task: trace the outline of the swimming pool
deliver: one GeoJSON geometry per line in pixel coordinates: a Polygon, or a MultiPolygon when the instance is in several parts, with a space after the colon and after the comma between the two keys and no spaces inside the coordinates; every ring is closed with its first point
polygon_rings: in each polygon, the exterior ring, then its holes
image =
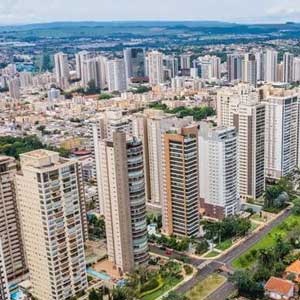
{"type": "Polygon", "coordinates": [[[99,279],[108,281],[109,279],[110,281],[111,277],[105,273],[99,272],[96,271],[90,268],[88,268],[87,271],[88,274],[99,279]]]}
{"type": "Polygon", "coordinates": [[[11,300],[17,300],[21,299],[22,295],[22,292],[20,291],[15,291],[11,293],[10,292],[11,300]]]}

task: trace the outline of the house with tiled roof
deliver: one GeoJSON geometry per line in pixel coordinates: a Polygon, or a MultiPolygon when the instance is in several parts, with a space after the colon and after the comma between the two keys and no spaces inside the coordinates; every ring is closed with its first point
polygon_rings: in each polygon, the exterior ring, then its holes
{"type": "Polygon", "coordinates": [[[285,269],[284,276],[284,278],[289,279],[297,283],[300,283],[300,260],[297,260],[295,261],[285,269]]]}
{"type": "Polygon", "coordinates": [[[292,281],[280,278],[275,277],[271,277],[267,282],[264,287],[265,293],[265,295],[271,299],[278,300],[287,300],[294,296],[295,292],[295,285],[292,281]]]}

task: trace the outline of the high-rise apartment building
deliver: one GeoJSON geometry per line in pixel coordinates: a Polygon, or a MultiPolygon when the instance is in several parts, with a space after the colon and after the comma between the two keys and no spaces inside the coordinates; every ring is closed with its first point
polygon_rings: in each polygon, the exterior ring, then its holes
{"type": "Polygon", "coordinates": [[[92,155],[94,163],[94,173],[96,176],[97,181],[98,197],[98,202],[96,206],[97,210],[100,214],[104,214],[104,202],[103,198],[102,185],[101,183],[102,179],[102,175],[100,166],[102,158],[99,146],[100,141],[107,139],[112,139],[114,132],[119,131],[124,132],[128,134],[132,134],[132,122],[131,118],[127,116],[123,116],[123,111],[120,109],[110,109],[105,112],[102,117],[98,117],[92,125],[92,135],[93,139],[92,144],[92,155]]]}
{"type": "Polygon", "coordinates": [[[148,68],[149,83],[152,85],[156,85],[160,84],[164,82],[163,60],[163,54],[157,51],[150,51],[152,52],[148,52],[147,58],[148,68]]]}
{"type": "Polygon", "coordinates": [[[163,154],[164,166],[163,170],[164,178],[163,182],[164,190],[163,213],[163,229],[166,234],[187,237],[197,236],[199,229],[199,171],[198,164],[199,160],[198,153],[198,125],[192,125],[190,126],[170,131],[164,134],[164,149],[163,154]]]}
{"type": "Polygon", "coordinates": [[[86,232],[86,215],[81,167],[77,161],[61,158],[58,153],[46,150],[37,150],[20,155],[21,167],[21,173],[16,176],[16,183],[17,197],[21,223],[23,240],[32,287],[32,293],[37,300],[65,300],[73,297],[87,288],[86,264],[84,250],[84,236],[86,232]]]}
{"type": "Polygon", "coordinates": [[[293,90],[275,89],[269,88],[266,93],[265,97],[266,113],[266,129],[265,133],[266,137],[266,143],[265,147],[266,155],[266,176],[273,179],[278,179],[291,173],[298,166],[299,136],[299,101],[298,94],[293,90]]]}
{"type": "Polygon", "coordinates": [[[242,78],[242,69],[243,59],[243,55],[239,54],[229,54],[227,57],[227,62],[228,80],[229,82],[240,81],[242,78]]]}
{"type": "Polygon", "coordinates": [[[242,72],[243,72],[242,76],[242,80],[254,86],[256,86],[257,82],[257,62],[254,54],[250,53],[248,53],[244,55],[243,68],[242,72]]]}
{"type": "Polygon", "coordinates": [[[191,68],[191,64],[192,64],[191,60],[191,56],[193,56],[189,53],[184,53],[186,54],[181,54],[180,57],[180,69],[183,70],[187,70],[191,68]]]}
{"type": "Polygon", "coordinates": [[[120,272],[131,272],[136,265],[145,264],[149,259],[148,249],[146,211],[145,186],[143,160],[143,146],[141,141],[135,138],[128,138],[124,132],[116,132],[113,134],[113,138],[105,140],[100,142],[101,159],[102,189],[105,208],[104,207],[106,226],[107,246],[109,259],[114,263],[120,272]]]}
{"type": "Polygon", "coordinates": [[[85,61],[91,58],[92,56],[92,54],[87,51],[83,50],[85,51],[81,51],[75,54],[76,68],[76,74],[77,78],[82,80],[83,76],[83,65],[84,61],[85,61]]]}
{"type": "Polygon", "coordinates": [[[3,251],[1,237],[0,240],[0,300],[10,300],[9,286],[8,283],[6,271],[5,264],[3,251]]]}
{"type": "Polygon", "coordinates": [[[8,281],[12,281],[25,274],[26,270],[25,254],[24,254],[21,236],[21,232],[19,220],[19,216],[16,199],[14,179],[17,171],[15,158],[0,156],[0,229],[0,239],[2,242],[2,246],[3,256],[7,278],[8,281]]]}
{"type": "Polygon", "coordinates": [[[277,70],[278,56],[278,52],[274,50],[270,49],[267,49],[264,54],[264,81],[269,82],[276,82],[277,80],[277,70]]]}
{"type": "Polygon", "coordinates": [[[233,127],[212,127],[209,123],[201,122],[200,124],[199,147],[199,170],[200,202],[201,206],[205,211],[206,216],[219,219],[234,215],[239,211],[240,205],[239,187],[238,166],[238,141],[237,130],[233,127]]]}
{"type": "Polygon", "coordinates": [[[294,55],[290,53],[285,53],[283,57],[283,82],[289,83],[293,82],[293,77],[294,59],[294,55]]]}
{"type": "Polygon", "coordinates": [[[145,62],[146,64],[145,55],[145,49],[143,48],[127,48],[123,50],[125,66],[126,74],[127,81],[128,80],[132,78],[145,77],[145,62]]]}
{"type": "Polygon", "coordinates": [[[19,100],[21,95],[20,90],[20,82],[19,78],[14,78],[10,80],[9,79],[8,85],[10,97],[14,100],[19,100]]]}
{"type": "Polygon", "coordinates": [[[115,60],[111,60],[107,61],[107,78],[108,88],[109,92],[115,92],[113,91],[123,92],[127,90],[127,82],[125,68],[124,60],[122,59],[113,59],[115,60]]]}
{"type": "Polygon", "coordinates": [[[68,55],[61,52],[54,55],[55,72],[56,80],[57,84],[63,89],[68,88],[69,84],[69,79],[70,75],[69,72],[70,72],[69,68],[68,59],[68,55]]]}
{"type": "Polygon", "coordinates": [[[265,104],[255,101],[248,101],[246,102],[241,102],[233,113],[233,124],[238,132],[239,162],[239,183],[240,195],[243,200],[255,199],[261,196],[265,189],[265,104]]]}

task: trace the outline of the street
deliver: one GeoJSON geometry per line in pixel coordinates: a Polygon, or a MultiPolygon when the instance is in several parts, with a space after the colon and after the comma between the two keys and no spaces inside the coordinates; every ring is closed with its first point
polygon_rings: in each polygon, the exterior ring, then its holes
{"type": "MultiPolygon", "coordinates": [[[[196,276],[178,288],[175,292],[183,294],[192,288],[200,281],[217,271],[220,267],[225,264],[229,267],[231,267],[231,263],[243,253],[253,246],[255,244],[264,236],[269,233],[272,229],[283,221],[291,214],[291,210],[286,210],[283,214],[279,216],[264,227],[264,228],[252,235],[242,243],[231,250],[216,260],[211,260],[206,266],[202,267],[203,260],[198,259],[196,263],[193,263],[199,270],[196,276]]],[[[209,296],[209,300],[225,300],[234,290],[234,286],[230,282],[226,282],[209,296]]]]}

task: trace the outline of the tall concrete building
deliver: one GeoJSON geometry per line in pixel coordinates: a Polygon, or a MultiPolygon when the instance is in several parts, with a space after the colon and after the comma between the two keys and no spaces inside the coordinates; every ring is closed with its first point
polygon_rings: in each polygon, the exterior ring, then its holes
{"type": "Polygon", "coordinates": [[[166,72],[168,75],[166,79],[170,79],[175,78],[178,74],[179,70],[179,66],[178,57],[177,57],[174,55],[164,55],[163,58],[163,62],[165,74],[166,72]]]}
{"type": "Polygon", "coordinates": [[[293,81],[295,82],[299,82],[300,80],[300,57],[296,57],[294,58],[293,67],[293,81]]]}
{"type": "Polygon", "coordinates": [[[56,53],[54,56],[55,71],[56,81],[59,86],[60,87],[64,89],[69,87],[69,79],[70,75],[69,73],[70,71],[68,61],[68,55],[61,52],[60,53],[56,53]]]}
{"type": "Polygon", "coordinates": [[[127,90],[127,82],[125,68],[124,60],[122,59],[113,59],[115,60],[111,60],[107,61],[107,78],[108,88],[109,92],[115,92],[113,91],[123,92],[127,90]]]}
{"type": "Polygon", "coordinates": [[[265,97],[266,113],[266,143],[265,147],[266,155],[266,177],[274,179],[278,179],[289,174],[298,166],[299,144],[299,104],[298,93],[293,90],[276,89],[270,88],[266,91],[265,97]]]}
{"type": "Polygon", "coordinates": [[[250,53],[246,53],[244,57],[242,72],[243,72],[242,76],[242,80],[254,86],[258,85],[257,84],[257,62],[254,54],[250,53]]]}
{"type": "Polygon", "coordinates": [[[276,82],[277,80],[277,70],[278,56],[278,52],[274,50],[270,49],[267,49],[264,54],[264,81],[269,82],[276,82]]]}
{"type": "Polygon", "coordinates": [[[81,80],[83,87],[87,87],[91,81],[93,81],[95,85],[96,88],[104,89],[106,85],[106,58],[102,56],[96,56],[98,57],[88,58],[82,61],[81,66],[81,80]]]}
{"type": "Polygon", "coordinates": [[[201,78],[207,80],[213,80],[220,79],[221,77],[221,60],[219,57],[215,56],[205,55],[207,56],[199,57],[198,60],[198,64],[200,68],[200,70],[201,78]]]}
{"type": "Polygon", "coordinates": [[[65,300],[75,296],[87,288],[86,264],[84,250],[84,237],[86,229],[86,216],[81,167],[77,161],[61,158],[58,153],[45,150],[36,150],[20,155],[21,167],[21,173],[16,176],[16,182],[18,206],[20,210],[22,233],[27,261],[29,270],[33,296],[39,300],[65,300]]]}
{"type": "Polygon", "coordinates": [[[189,125],[194,120],[190,117],[180,119],[171,114],[167,114],[161,111],[152,109],[146,109],[142,114],[136,115],[133,119],[133,130],[136,136],[137,136],[143,140],[145,154],[147,153],[145,164],[147,172],[145,172],[148,191],[147,196],[147,204],[149,209],[157,210],[161,211],[163,200],[164,189],[162,184],[163,180],[163,162],[162,153],[164,146],[163,135],[168,131],[174,128],[183,127],[189,125]]]}
{"type": "Polygon", "coordinates": [[[240,205],[239,187],[238,166],[238,141],[237,130],[233,127],[213,127],[209,124],[205,122],[200,122],[199,149],[199,170],[200,202],[201,206],[205,211],[206,216],[219,219],[234,215],[239,211],[240,205]]]}
{"type": "Polygon", "coordinates": [[[236,111],[233,112],[233,124],[238,131],[239,161],[239,186],[241,199],[245,200],[258,198],[262,195],[265,189],[265,105],[262,103],[254,101],[250,101],[246,102],[241,102],[236,111]]]}
{"type": "Polygon", "coordinates": [[[4,258],[4,254],[3,251],[1,237],[0,240],[0,300],[10,300],[11,298],[10,299],[9,287],[7,277],[4,258]]]}
{"type": "Polygon", "coordinates": [[[227,62],[228,80],[229,82],[240,81],[241,81],[242,77],[242,69],[243,59],[243,55],[239,54],[229,54],[227,57],[227,62]]]}
{"type": "Polygon", "coordinates": [[[293,82],[293,77],[294,59],[294,55],[290,53],[285,53],[283,57],[283,82],[289,83],[293,82]]]}
{"type": "Polygon", "coordinates": [[[182,70],[186,70],[191,68],[192,64],[191,57],[192,55],[189,53],[185,53],[180,55],[180,69],[182,70]]]}
{"type": "Polygon", "coordinates": [[[98,213],[104,215],[104,202],[103,198],[102,185],[101,183],[102,179],[102,175],[100,166],[102,158],[99,146],[101,141],[108,139],[112,139],[114,131],[119,131],[124,132],[128,134],[132,134],[132,122],[131,118],[127,116],[123,116],[123,111],[120,109],[110,109],[105,112],[101,117],[97,117],[95,121],[91,126],[93,139],[92,144],[92,155],[94,163],[94,167],[93,167],[97,182],[98,196],[98,202],[96,206],[98,213]]]}
{"type": "Polygon", "coordinates": [[[259,51],[255,53],[255,57],[257,68],[257,76],[256,76],[258,81],[263,81],[264,79],[264,53],[261,51],[259,51]]]}
{"type": "Polygon", "coordinates": [[[14,78],[10,80],[9,79],[8,85],[10,97],[14,100],[19,100],[21,95],[20,88],[20,82],[19,78],[14,78]]]}
{"type": "Polygon", "coordinates": [[[164,82],[163,60],[163,54],[157,51],[148,52],[147,58],[148,68],[149,83],[152,85],[156,85],[160,84],[164,82]]]}
{"type": "Polygon", "coordinates": [[[26,273],[26,265],[21,236],[21,231],[19,219],[19,216],[16,199],[14,179],[17,171],[15,158],[0,156],[0,233],[0,239],[2,242],[3,259],[4,261],[7,279],[10,282],[15,280],[26,273]]]}
{"type": "Polygon", "coordinates": [[[164,187],[163,218],[163,229],[166,234],[187,237],[197,236],[199,229],[199,195],[198,140],[198,125],[192,125],[190,126],[171,131],[164,134],[164,149],[163,153],[164,165],[163,171],[164,177],[163,183],[164,187]]]}
{"type": "Polygon", "coordinates": [[[145,190],[145,186],[143,160],[143,149],[142,142],[134,138],[127,138],[126,133],[117,131],[113,134],[113,138],[100,142],[100,147],[102,155],[101,166],[105,217],[107,241],[107,247],[109,259],[113,262],[121,273],[133,271],[135,266],[147,263],[149,257],[148,250],[145,190]]]}
{"type": "Polygon", "coordinates": [[[145,49],[143,48],[127,48],[123,50],[125,66],[126,74],[127,81],[128,80],[132,78],[145,77],[146,74],[145,69],[145,62],[146,64],[145,55],[145,49]]]}
{"type": "Polygon", "coordinates": [[[75,54],[76,68],[76,75],[78,79],[82,79],[83,77],[83,65],[84,61],[85,61],[91,58],[92,56],[92,54],[87,51],[83,50],[85,51],[81,51],[75,54]]]}

